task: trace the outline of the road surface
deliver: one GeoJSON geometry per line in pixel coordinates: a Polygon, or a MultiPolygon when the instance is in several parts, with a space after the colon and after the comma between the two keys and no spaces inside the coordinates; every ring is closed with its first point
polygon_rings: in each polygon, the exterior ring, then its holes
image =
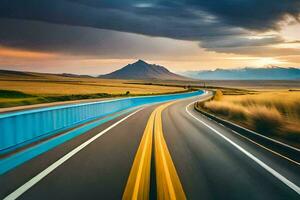
{"type": "Polygon", "coordinates": [[[237,199],[300,199],[300,169],[299,160],[278,155],[275,149],[267,149],[229,129],[203,116],[193,109],[193,102],[206,97],[204,96],[143,107],[119,117],[95,128],[41,155],[36,157],[13,169],[1,175],[0,180],[0,199],[123,199],[237,199]]]}

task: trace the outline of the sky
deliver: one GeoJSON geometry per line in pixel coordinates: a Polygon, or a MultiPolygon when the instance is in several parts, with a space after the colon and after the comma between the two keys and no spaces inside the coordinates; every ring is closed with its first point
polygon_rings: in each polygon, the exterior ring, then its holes
{"type": "Polygon", "coordinates": [[[223,68],[259,67],[270,66],[293,67],[300,67],[300,0],[151,0],[12,0],[0,0],[0,69],[57,73],[69,73],[94,75],[108,73],[138,59],[165,66],[172,71],[177,72],[223,68]]]}

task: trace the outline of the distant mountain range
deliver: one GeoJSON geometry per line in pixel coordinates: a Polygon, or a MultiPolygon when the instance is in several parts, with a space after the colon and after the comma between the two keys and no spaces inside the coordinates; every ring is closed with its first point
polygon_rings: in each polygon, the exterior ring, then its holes
{"type": "Polygon", "coordinates": [[[193,71],[189,71],[182,73],[184,75],[192,78],[206,80],[300,80],[300,69],[298,68],[289,68],[275,67],[255,68],[245,67],[247,68],[237,69],[219,69],[213,70],[193,71]]]}
{"type": "Polygon", "coordinates": [[[122,68],[111,73],[104,75],[97,76],[100,78],[115,79],[129,79],[146,80],[150,79],[167,80],[189,80],[189,78],[170,72],[169,70],[162,66],[154,64],[149,64],[142,60],[138,60],[138,61],[132,64],[129,64],[122,68]]]}
{"type": "MultiPolygon", "coordinates": [[[[191,78],[186,77],[170,72],[169,70],[162,66],[154,64],[149,64],[142,60],[139,60],[133,64],[129,64],[124,67],[120,69],[105,75],[99,75],[98,78],[109,79],[125,79],[146,80],[191,80],[191,78]]],[[[88,75],[82,75],[66,73],[58,74],[45,73],[33,72],[18,71],[8,70],[0,70],[0,77],[23,78],[29,79],[34,78],[46,78],[50,76],[62,77],[75,78],[96,78],[88,75]]]]}
{"type": "MultiPolygon", "coordinates": [[[[196,79],[205,80],[300,80],[300,68],[265,67],[267,68],[252,68],[248,67],[239,69],[223,69],[195,71],[189,71],[181,73],[183,75],[179,75],[169,71],[165,67],[153,64],[149,64],[141,60],[139,60],[133,64],[129,64],[122,68],[111,73],[104,75],[97,76],[100,78],[111,79],[125,79],[148,80],[174,80],[191,81],[196,79]]],[[[0,77],[11,78],[17,77],[24,78],[40,78],[52,76],[75,78],[93,78],[92,76],[86,75],[68,74],[70,73],[54,74],[46,73],[30,72],[7,70],[0,70],[0,77]]]]}

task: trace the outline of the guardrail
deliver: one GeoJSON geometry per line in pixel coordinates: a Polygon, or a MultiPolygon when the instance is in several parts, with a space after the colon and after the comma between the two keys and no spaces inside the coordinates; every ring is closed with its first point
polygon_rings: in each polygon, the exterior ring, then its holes
{"type": "Polygon", "coordinates": [[[112,100],[96,102],[71,105],[59,106],[14,112],[12,113],[0,114],[0,154],[6,153],[20,147],[33,142],[53,135],[62,131],[92,120],[130,108],[151,103],[155,103],[173,100],[195,96],[202,94],[204,91],[198,91],[194,92],[168,95],[149,96],[143,97],[136,97],[112,100]]]}
{"type": "Polygon", "coordinates": [[[195,109],[200,113],[208,118],[212,119],[218,123],[222,124],[226,127],[245,137],[249,139],[257,142],[265,147],[266,147],[275,151],[297,162],[300,162],[300,150],[297,148],[271,138],[241,126],[212,114],[198,108],[195,103],[195,109]]]}

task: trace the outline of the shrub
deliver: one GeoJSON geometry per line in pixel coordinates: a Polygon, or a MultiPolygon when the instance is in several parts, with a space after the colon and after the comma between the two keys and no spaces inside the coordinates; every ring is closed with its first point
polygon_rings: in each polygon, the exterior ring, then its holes
{"type": "Polygon", "coordinates": [[[265,93],[233,96],[216,94],[216,98],[214,100],[207,102],[198,104],[205,110],[226,119],[242,125],[263,134],[275,135],[289,140],[293,142],[300,142],[300,92],[263,92],[265,93]]]}
{"type": "Polygon", "coordinates": [[[244,120],[246,119],[247,111],[243,106],[237,105],[234,104],[229,102],[215,101],[209,101],[211,102],[207,102],[204,104],[204,108],[216,114],[218,114],[229,117],[230,119],[239,120],[244,120]]]}
{"type": "Polygon", "coordinates": [[[249,108],[249,119],[250,125],[254,128],[259,132],[261,132],[265,134],[276,134],[280,133],[280,131],[284,124],[284,120],[277,109],[273,107],[269,108],[268,108],[264,106],[254,106],[249,108]]]}
{"type": "Polygon", "coordinates": [[[210,102],[205,102],[204,104],[204,108],[216,114],[221,114],[219,115],[227,116],[229,115],[229,111],[230,109],[226,102],[208,101],[210,102]]]}
{"type": "Polygon", "coordinates": [[[215,94],[214,95],[213,100],[218,101],[222,99],[223,94],[221,90],[216,90],[215,94]]]}
{"type": "Polygon", "coordinates": [[[23,98],[34,97],[34,95],[27,94],[22,92],[11,90],[0,90],[0,98],[23,98]]]}

